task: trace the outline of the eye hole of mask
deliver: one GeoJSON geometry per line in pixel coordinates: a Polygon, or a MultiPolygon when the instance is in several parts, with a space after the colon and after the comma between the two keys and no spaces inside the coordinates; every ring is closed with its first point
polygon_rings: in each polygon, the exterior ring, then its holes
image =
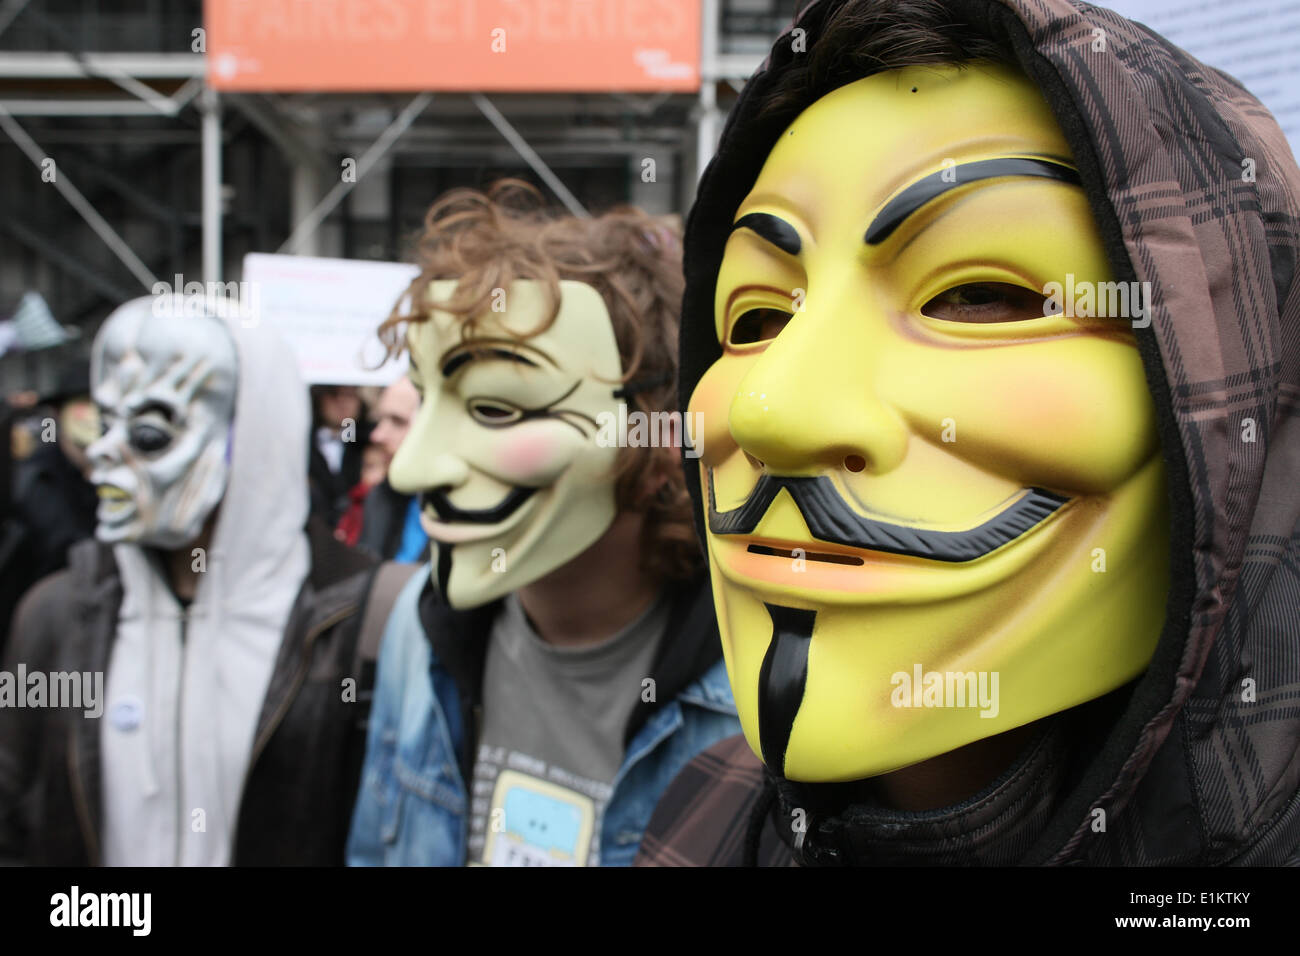
{"type": "Polygon", "coordinates": [[[132,447],[143,453],[156,453],[166,448],[171,442],[171,436],[164,430],[148,423],[135,423],[129,430],[129,440],[132,447]]]}
{"type": "Polygon", "coordinates": [[[979,282],[959,285],[944,291],[927,302],[921,309],[922,314],[939,320],[967,323],[994,323],[1024,321],[1043,317],[1054,313],[1047,305],[1047,299],[1038,291],[1004,282],[979,282]]]}
{"type": "Polygon", "coordinates": [[[771,308],[759,308],[746,311],[734,321],[730,330],[729,341],[730,345],[746,345],[774,339],[791,319],[793,314],[783,310],[771,308]]]}
{"type": "Polygon", "coordinates": [[[496,427],[514,423],[522,417],[522,413],[520,409],[498,400],[481,398],[477,398],[467,401],[467,407],[472,417],[477,421],[485,425],[496,427]]]}

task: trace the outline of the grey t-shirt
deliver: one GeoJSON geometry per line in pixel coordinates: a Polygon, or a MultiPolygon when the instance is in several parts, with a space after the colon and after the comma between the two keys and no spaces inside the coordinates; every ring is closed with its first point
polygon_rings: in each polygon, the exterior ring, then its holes
{"type": "Polygon", "coordinates": [[[565,649],[545,643],[533,630],[516,596],[509,596],[489,635],[483,684],[483,724],[473,773],[468,860],[491,865],[598,865],[600,820],[624,753],[624,731],[631,712],[639,700],[668,618],[669,604],[664,595],[620,633],[596,645],[565,649]]]}

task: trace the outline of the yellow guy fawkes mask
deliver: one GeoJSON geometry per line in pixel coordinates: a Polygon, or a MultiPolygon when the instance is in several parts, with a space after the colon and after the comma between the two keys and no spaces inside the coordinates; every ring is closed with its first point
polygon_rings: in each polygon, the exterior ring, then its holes
{"type": "MultiPolygon", "coordinates": [[[[411,325],[407,336],[412,366],[411,377],[422,395],[422,407],[390,466],[389,481],[400,492],[421,495],[422,524],[436,546],[434,577],[449,604],[459,609],[479,606],[535,581],[584,551],[609,529],[616,512],[613,468],[619,448],[597,442],[600,413],[616,414],[621,361],[610,317],[600,293],[583,282],[561,280],[560,308],[553,324],[541,333],[522,338],[538,327],[547,311],[541,284],[531,279],[512,283],[504,298],[505,310],[480,315],[470,339],[455,316],[434,310],[429,320],[411,325]]],[[[449,301],[457,281],[435,280],[429,287],[430,302],[449,301]]]]}
{"type": "Polygon", "coordinates": [[[913,68],[878,74],[833,91],[807,108],[781,136],[736,215],[716,285],[715,320],[723,352],[695,388],[689,410],[703,415],[701,471],[715,599],[729,672],[746,738],[772,769],[796,781],[848,781],[902,768],[1103,695],[1137,676],[1147,665],[1161,628],[1168,581],[1168,518],[1154,410],[1131,328],[1146,303],[1117,304],[1108,264],[1065,140],[1038,90],[1013,70],[980,64],[958,68],[913,68]]]}

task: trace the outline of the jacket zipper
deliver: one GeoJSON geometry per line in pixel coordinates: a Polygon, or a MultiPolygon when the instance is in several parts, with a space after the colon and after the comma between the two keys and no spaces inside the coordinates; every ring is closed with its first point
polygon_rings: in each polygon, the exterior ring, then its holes
{"type": "Polygon", "coordinates": [[[183,607],[180,620],[181,664],[180,669],[176,717],[175,760],[176,838],[174,865],[178,867],[182,865],[184,838],[184,802],[182,765],[183,761],[183,751],[182,738],[184,722],[183,714],[185,679],[188,657],[187,635],[188,609],[183,607]]]}
{"type": "Polygon", "coordinates": [[[242,815],[244,794],[250,777],[258,759],[294,701],[306,678],[312,648],[317,637],[327,629],[357,611],[360,605],[352,604],[331,615],[310,630],[306,635],[299,665],[290,689],[266,726],[256,740],[245,771],[244,783],[236,810],[236,821],[231,843],[231,864],[236,864],[235,856],[238,848],[239,826],[242,815]]]}

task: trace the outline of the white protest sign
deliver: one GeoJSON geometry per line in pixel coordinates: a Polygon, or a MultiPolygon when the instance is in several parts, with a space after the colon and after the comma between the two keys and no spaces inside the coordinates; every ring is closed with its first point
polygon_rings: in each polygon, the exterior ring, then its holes
{"type": "Polygon", "coordinates": [[[406,356],[384,362],[385,351],[376,331],[418,272],[417,266],[401,263],[250,253],[244,259],[243,282],[258,292],[254,299],[258,306],[256,320],[277,330],[297,355],[300,371],[307,384],[387,385],[406,372],[406,356]]]}

